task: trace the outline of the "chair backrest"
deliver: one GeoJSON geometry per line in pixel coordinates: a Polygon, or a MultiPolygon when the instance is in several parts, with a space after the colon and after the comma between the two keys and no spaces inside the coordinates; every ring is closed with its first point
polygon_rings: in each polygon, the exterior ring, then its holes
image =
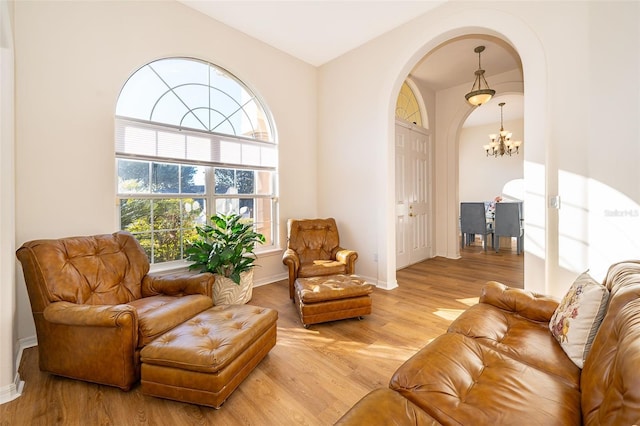
{"type": "Polygon", "coordinates": [[[339,235],[335,219],[331,218],[325,219],[288,219],[288,247],[297,253],[302,263],[306,263],[315,260],[333,260],[339,247],[339,235]]]}
{"type": "Polygon", "coordinates": [[[143,278],[149,271],[148,257],[136,239],[128,232],[117,232],[112,234],[32,241],[24,243],[15,253],[21,262],[33,312],[41,312],[50,302],[63,301],[80,304],[117,304],[126,303],[141,297],[141,283],[143,278]]]}
{"type": "Polygon", "coordinates": [[[487,225],[485,203],[483,202],[460,202],[460,224],[462,233],[479,234],[483,235],[487,233],[487,225]]]}
{"type": "Polygon", "coordinates": [[[521,234],[521,208],[520,203],[514,202],[497,202],[495,206],[494,231],[496,236],[502,236],[519,237],[521,234]]]}

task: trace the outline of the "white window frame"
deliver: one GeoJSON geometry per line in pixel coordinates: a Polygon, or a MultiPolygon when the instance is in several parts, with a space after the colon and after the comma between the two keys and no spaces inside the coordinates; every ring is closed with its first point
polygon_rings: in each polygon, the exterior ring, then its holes
{"type": "MultiPolygon", "coordinates": [[[[267,234],[270,244],[258,245],[255,251],[259,254],[278,249],[278,177],[277,163],[278,159],[277,143],[268,139],[275,138],[268,111],[252,92],[239,80],[221,68],[204,61],[198,61],[225,73],[246,91],[252,95],[255,102],[263,108],[262,112],[269,122],[267,136],[262,132],[255,138],[181,127],[175,125],[116,115],[115,120],[116,146],[116,179],[118,179],[118,160],[125,160],[186,165],[191,166],[201,166],[205,168],[205,189],[203,194],[177,193],[153,193],[150,187],[148,192],[134,192],[120,191],[120,185],[116,183],[116,196],[120,207],[120,200],[129,198],[145,200],[202,198],[206,200],[206,215],[207,219],[216,213],[216,201],[222,199],[253,199],[254,210],[260,201],[270,200],[266,205],[269,210],[268,218],[270,222],[267,234]],[[270,182],[266,185],[269,190],[256,193],[255,182],[253,194],[216,194],[214,172],[216,168],[254,171],[268,176],[270,182]],[[174,141],[183,141],[170,144],[164,143],[159,139],[161,134],[174,141]]],[[[185,260],[169,261],[156,263],[152,255],[150,260],[155,270],[184,265],[185,260]]],[[[118,223],[121,223],[120,208],[118,208],[118,223]]],[[[190,58],[168,58],[173,60],[178,59],[195,60],[190,58]]],[[[150,233],[159,232],[151,227],[150,233]]],[[[260,217],[254,217],[255,221],[260,222],[260,217]]],[[[184,228],[179,228],[180,236],[184,228]]]]}

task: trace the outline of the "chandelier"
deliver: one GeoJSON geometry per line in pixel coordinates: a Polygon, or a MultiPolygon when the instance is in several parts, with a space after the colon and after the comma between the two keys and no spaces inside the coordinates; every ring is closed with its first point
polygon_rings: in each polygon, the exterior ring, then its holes
{"type": "Polygon", "coordinates": [[[499,105],[501,109],[501,113],[500,130],[498,134],[490,134],[489,136],[491,143],[483,146],[487,156],[493,156],[497,158],[499,156],[517,154],[519,153],[519,148],[522,144],[522,141],[511,141],[512,133],[507,130],[504,130],[503,121],[503,106],[506,104],[502,101],[499,105]]]}
{"type": "Polygon", "coordinates": [[[474,53],[478,53],[478,68],[475,72],[475,80],[470,92],[465,95],[466,100],[472,105],[479,106],[489,101],[495,93],[495,90],[490,89],[484,75],[485,71],[481,67],[480,56],[481,52],[485,50],[485,46],[479,46],[474,49],[474,53]]]}

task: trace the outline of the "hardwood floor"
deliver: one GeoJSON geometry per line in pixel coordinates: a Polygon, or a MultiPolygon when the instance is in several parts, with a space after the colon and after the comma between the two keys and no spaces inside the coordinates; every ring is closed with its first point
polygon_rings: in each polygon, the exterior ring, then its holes
{"type": "Polygon", "coordinates": [[[306,330],[302,327],[284,281],[255,288],[251,304],[274,308],[279,312],[277,344],[260,364],[230,397],[220,410],[143,396],[138,386],[127,393],[114,388],[57,377],[38,371],[38,347],[25,349],[19,372],[25,384],[22,396],[0,406],[0,425],[328,425],[332,424],[366,393],[378,387],[386,387],[394,371],[420,348],[445,331],[451,321],[470,305],[476,303],[482,285],[489,280],[496,280],[515,287],[523,287],[523,256],[508,250],[483,252],[481,247],[471,246],[463,250],[462,259],[456,260],[433,258],[397,272],[399,288],[390,291],[377,289],[373,293],[373,313],[361,321],[354,319],[315,325],[306,330]]]}

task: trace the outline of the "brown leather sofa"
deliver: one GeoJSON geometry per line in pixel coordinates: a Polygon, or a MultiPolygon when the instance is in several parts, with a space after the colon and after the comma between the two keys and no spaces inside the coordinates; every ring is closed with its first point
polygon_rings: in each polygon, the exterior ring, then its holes
{"type": "Polygon", "coordinates": [[[21,263],[30,300],[38,340],[40,369],[53,374],[117,387],[127,390],[140,379],[140,352],[143,347],[169,330],[213,306],[212,291],[214,279],[212,274],[200,274],[156,275],[148,274],[150,266],[146,254],[136,239],[130,233],[119,232],[112,234],[51,240],[38,240],[25,243],[16,252],[21,263]]]}
{"type": "Polygon", "coordinates": [[[296,279],[341,274],[353,274],[355,270],[355,262],[358,256],[357,252],[340,247],[338,228],[334,218],[325,219],[288,219],[288,239],[287,248],[283,254],[282,262],[288,267],[289,287],[290,298],[294,299],[294,288],[296,279]]]}
{"type": "Polygon", "coordinates": [[[466,311],[451,324],[446,334],[439,336],[399,367],[392,377],[388,388],[376,389],[363,398],[336,423],[340,425],[560,425],[640,425],[640,261],[629,261],[611,265],[604,283],[610,293],[607,311],[581,369],[572,362],[549,331],[549,322],[558,304],[556,299],[490,282],[483,288],[479,303],[466,311]]]}

